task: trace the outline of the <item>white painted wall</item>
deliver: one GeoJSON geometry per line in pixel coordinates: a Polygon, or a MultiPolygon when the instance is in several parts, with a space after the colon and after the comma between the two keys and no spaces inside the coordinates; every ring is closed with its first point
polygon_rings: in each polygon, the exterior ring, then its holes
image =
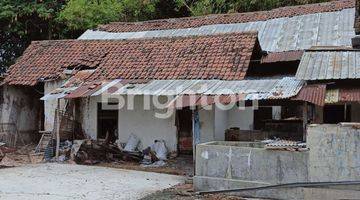
{"type": "MultiPolygon", "coordinates": [[[[58,100],[56,99],[52,99],[44,101],[44,118],[45,116],[44,125],[44,129],[47,131],[52,131],[54,126],[55,111],[57,107],[57,104],[58,100]]],[[[64,82],[64,80],[55,80],[57,81],[53,81],[45,82],[44,87],[44,94],[47,94],[60,87],[64,82]]],[[[62,109],[64,105],[65,101],[64,99],[60,99],[60,108],[62,109]]]]}
{"type": "MultiPolygon", "coordinates": [[[[126,143],[131,133],[135,134],[141,141],[141,149],[150,146],[157,139],[164,139],[170,151],[177,151],[177,135],[175,123],[175,112],[169,118],[161,119],[155,117],[155,113],[162,113],[163,111],[157,109],[156,110],[152,104],[150,110],[144,110],[143,101],[143,96],[136,96],[134,99],[134,110],[127,109],[127,103],[119,112],[119,130],[118,130],[120,142],[126,143]]],[[[200,137],[201,143],[217,140],[224,140],[225,134],[224,136],[225,130],[231,127],[238,127],[242,130],[251,130],[253,127],[254,111],[252,107],[241,108],[235,107],[230,110],[223,111],[218,108],[214,108],[210,110],[203,109],[199,110],[200,126],[200,137]]],[[[83,118],[82,123],[85,133],[95,140],[97,137],[97,103],[101,101],[101,97],[91,97],[82,99],[82,116],[83,118]]],[[[281,108],[275,109],[280,112],[281,108]]]]}
{"type": "Polygon", "coordinates": [[[83,98],[81,102],[82,108],[82,127],[84,131],[89,137],[93,139],[97,139],[97,103],[100,102],[101,102],[101,98],[98,96],[96,97],[89,97],[83,98]]]}
{"type": "Polygon", "coordinates": [[[162,113],[162,111],[155,108],[152,104],[149,110],[145,110],[143,104],[143,96],[136,96],[134,99],[134,110],[130,110],[125,107],[119,111],[119,140],[124,143],[126,143],[130,135],[133,134],[139,138],[141,142],[140,149],[145,148],[153,144],[155,140],[165,140],[166,146],[170,152],[177,151],[177,136],[175,122],[175,112],[169,118],[161,119],[155,117],[155,113],[162,113]]]}
{"type": "Polygon", "coordinates": [[[200,141],[201,143],[213,141],[215,140],[215,122],[214,124],[215,117],[215,113],[214,109],[208,110],[202,109],[200,110],[199,111],[200,129],[200,141]]]}
{"type": "Polygon", "coordinates": [[[238,127],[242,130],[251,130],[253,129],[254,117],[254,111],[252,107],[248,107],[242,108],[235,107],[228,111],[228,128],[233,127],[238,127]]]}
{"type": "Polygon", "coordinates": [[[215,140],[220,141],[224,141],[225,139],[225,130],[229,128],[228,125],[228,111],[220,109],[216,106],[215,107],[215,118],[214,122],[215,126],[215,140]]]}

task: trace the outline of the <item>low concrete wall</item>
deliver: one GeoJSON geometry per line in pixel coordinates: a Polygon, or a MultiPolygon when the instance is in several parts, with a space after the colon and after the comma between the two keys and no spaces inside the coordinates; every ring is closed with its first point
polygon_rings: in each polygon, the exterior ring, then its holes
{"type": "MultiPolygon", "coordinates": [[[[194,180],[194,185],[196,190],[204,191],[252,187],[285,183],[327,181],[360,181],[360,124],[340,124],[338,125],[312,125],[308,126],[307,145],[311,150],[304,152],[298,152],[267,150],[263,148],[260,143],[237,142],[212,142],[198,145],[196,151],[196,168],[194,180]]],[[[237,193],[240,195],[248,195],[256,197],[286,199],[313,199],[325,192],[330,199],[338,194],[343,193],[350,197],[359,195],[359,188],[348,187],[346,192],[337,189],[325,188],[307,188],[277,189],[256,191],[237,193]]]]}
{"type": "Polygon", "coordinates": [[[307,145],[310,149],[309,166],[310,181],[316,182],[317,181],[360,181],[360,124],[345,124],[333,125],[328,124],[324,125],[310,125],[308,128],[307,141],[307,145]]]}
{"type": "Polygon", "coordinates": [[[271,151],[264,149],[260,143],[238,142],[212,142],[208,143],[197,145],[196,158],[196,179],[211,178],[212,181],[217,182],[222,179],[229,179],[229,184],[218,184],[212,185],[208,180],[206,184],[212,187],[208,188],[198,181],[199,185],[194,184],[198,190],[203,190],[205,186],[207,190],[212,189],[229,189],[236,185],[236,187],[258,186],[274,184],[297,182],[299,181],[304,182],[308,181],[307,160],[308,162],[308,152],[271,151]]]}

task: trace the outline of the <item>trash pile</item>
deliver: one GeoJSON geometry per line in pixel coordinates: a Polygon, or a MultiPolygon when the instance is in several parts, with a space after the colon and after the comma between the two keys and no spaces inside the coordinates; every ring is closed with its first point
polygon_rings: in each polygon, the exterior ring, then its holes
{"type": "Polygon", "coordinates": [[[260,141],[264,144],[265,144],[264,148],[271,150],[279,150],[296,151],[305,151],[310,150],[306,147],[306,143],[301,142],[299,141],[283,140],[276,138],[278,139],[272,140],[266,140],[260,141]]]}
{"type": "Polygon", "coordinates": [[[38,160],[36,159],[36,155],[34,152],[34,145],[27,145],[16,147],[11,147],[7,146],[5,142],[0,142],[0,168],[3,167],[13,167],[31,163],[36,164],[34,163],[38,163],[38,160]]]}
{"type": "Polygon", "coordinates": [[[138,162],[144,167],[156,167],[165,166],[168,152],[164,140],[155,140],[153,144],[141,151],[139,149],[140,140],[133,134],[131,134],[126,144],[123,144],[118,140],[112,143],[107,140],[94,140],[90,139],[76,140],[71,141],[67,140],[60,143],[59,156],[57,159],[54,157],[55,153],[55,140],[51,141],[45,150],[44,157],[46,161],[55,162],[55,161],[62,162],[71,162],[79,164],[93,165],[102,162],[116,162],[120,161],[133,162],[138,162]]]}

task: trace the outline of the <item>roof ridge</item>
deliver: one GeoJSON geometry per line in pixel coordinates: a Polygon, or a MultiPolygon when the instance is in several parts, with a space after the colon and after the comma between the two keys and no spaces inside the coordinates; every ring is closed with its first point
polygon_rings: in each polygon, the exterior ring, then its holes
{"type": "Polygon", "coordinates": [[[31,41],[31,44],[40,45],[44,44],[45,45],[54,42],[105,42],[115,42],[134,41],[138,41],[165,40],[174,40],[178,39],[197,38],[212,38],[222,36],[220,37],[229,36],[241,35],[248,36],[246,35],[257,37],[258,35],[258,31],[245,31],[241,32],[220,33],[208,35],[197,35],[179,36],[173,37],[175,36],[162,37],[142,38],[121,39],[80,39],[82,40],[76,39],[68,39],[48,40],[37,40],[31,41]]]}

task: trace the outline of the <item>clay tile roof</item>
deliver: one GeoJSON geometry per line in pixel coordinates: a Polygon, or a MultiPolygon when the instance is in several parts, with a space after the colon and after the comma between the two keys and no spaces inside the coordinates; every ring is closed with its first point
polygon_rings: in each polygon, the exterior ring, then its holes
{"type": "Polygon", "coordinates": [[[117,78],[124,79],[211,79],[234,80],[243,79],[245,75],[249,65],[251,57],[254,51],[261,51],[256,32],[224,34],[217,35],[171,38],[126,40],[67,40],[41,41],[33,42],[26,50],[21,58],[13,65],[9,68],[7,77],[3,81],[8,84],[23,85],[35,85],[39,80],[54,79],[59,78],[65,69],[72,68],[78,69],[82,67],[89,69],[97,68],[89,79],[113,79],[117,78]]]}
{"type": "Polygon", "coordinates": [[[189,17],[173,19],[153,20],[152,21],[136,22],[131,23],[127,22],[114,22],[104,25],[100,25],[98,28],[99,30],[111,32],[133,32],[154,30],[177,29],[185,28],[198,27],[206,25],[218,24],[222,24],[243,23],[257,21],[263,21],[276,18],[290,17],[317,13],[328,12],[333,12],[355,7],[355,0],[340,0],[338,1],[333,1],[324,3],[312,4],[297,6],[292,6],[277,8],[269,11],[265,11],[242,13],[227,14],[211,15],[196,17],[189,17]]]}

